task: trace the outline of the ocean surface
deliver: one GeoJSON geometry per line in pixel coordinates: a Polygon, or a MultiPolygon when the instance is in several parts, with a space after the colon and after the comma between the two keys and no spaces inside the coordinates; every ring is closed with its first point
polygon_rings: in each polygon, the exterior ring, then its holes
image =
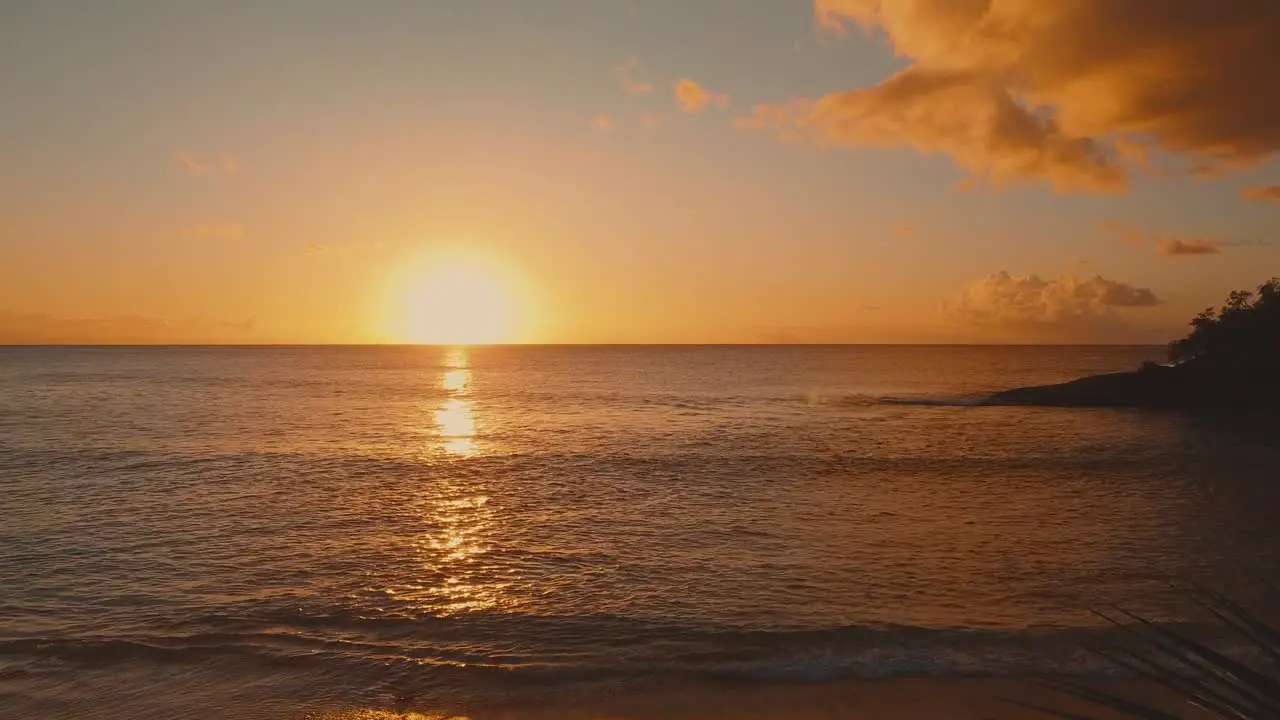
{"type": "Polygon", "coordinates": [[[364,718],[395,709],[442,717],[582,716],[591,707],[629,718],[629,706],[677,717],[693,699],[764,686],[784,692],[856,678],[1109,674],[1083,647],[1115,631],[1091,611],[1119,605],[1164,622],[1192,622],[1169,584],[1193,582],[1250,597],[1280,568],[1280,434],[1256,423],[1155,412],[974,406],[991,390],[1133,367],[1162,353],[1149,347],[852,347],[145,348],[0,348],[0,718],[364,718]]]}

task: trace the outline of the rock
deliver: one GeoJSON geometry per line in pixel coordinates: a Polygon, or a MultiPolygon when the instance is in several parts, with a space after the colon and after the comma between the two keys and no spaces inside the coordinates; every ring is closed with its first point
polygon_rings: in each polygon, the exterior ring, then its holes
{"type": "Polygon", "coordinates": [[[995,393],[985,400],[986,405],[1022,405],[1068,407],[1169,407],[1183,405],[1186,397],[1178,369],[1169,367],[1149,365],[1138,371],[1113,373],[1086,377],[1059,384],[1025,387],[995,393]]]}

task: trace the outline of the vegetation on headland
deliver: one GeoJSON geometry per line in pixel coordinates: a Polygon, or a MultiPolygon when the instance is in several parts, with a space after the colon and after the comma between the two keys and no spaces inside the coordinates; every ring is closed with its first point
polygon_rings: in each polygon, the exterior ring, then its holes
{"type": "Polygon", "coordinates": [[[1273,278],[1253,291],[1234,291],[1222,307],[1206,309],[1191,322],[1192,330],[1186,337],[1170,344],[1169,355],[1171,362],[1200,364],[1219,372],[1257,372],[1269,369],[1273,372],[1280,357],[1280,278],[1273,278]]]}
{"type": "Polygon", "coordinates": [[[1169,345],[1169,365],[1148,363],[1136,371],[1093,376],[1055,385],[1020,388],[994,394],[987,401],[992,404],[1206,408],[1259,407],[1280,401],[1280,290],[1280,278],[1274,278],[1252,291],[1234,291],[1222,307],[1206,309],[1191,322],[1191,333],[1169,345]]]}

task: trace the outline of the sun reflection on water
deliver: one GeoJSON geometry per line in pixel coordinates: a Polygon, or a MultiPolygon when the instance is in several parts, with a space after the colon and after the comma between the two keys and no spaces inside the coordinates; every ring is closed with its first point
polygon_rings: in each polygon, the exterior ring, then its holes
{"type": "Polygon", "coordinates": [[[403,712],[395,710],[379,710],[379,708],[370,707],[359,710],[347,710],[335,712],[331,715],[316,715],[317,719],[322,720],[467,720],[467,717],[460,715],[446,715],[424,714],[420,712],[403,712]]]}
{"type": "MultiPolygon", "coordinates": [[[[418,545],[427,579],[421,586],[421,599],[430,603],[431,610],[438,614],[449,614],[493,608],[502,604],[504,583],[489,574],[485,557],[490,550],[489,540],[495,531],[498,522],[483,487],[473,479],[444,474],[429,492],[424,515],[429,528],[418,545]]],[[[432,413],[440,446],[447,454],[460,458],[478,456],[476,412],[470,395],[472,376],[466,349],[454,349],[445,355],[441,386],[448,396],[432,413]]]]}
{"type": "Polygon", "coordinates": [[[465,349],[454,349],[446,355],[444,364],[447,369],[442,376],[441,386],[450,396],[435,410],[433,415],[444,450],[452,455],[470,457],[477,454],[476,440],[476,420],[472,401],[469,396],[471,372],[465,349]]]}
{"type": "Polygon", "coordinates": [[[465,367],[459,367],[445,371],[442,381],[442,387],[447,391],[461,394],[465,394],[468,383],[470,379],[470,370],[465,367]]]}
{"type": "Polygon", "coordinates": [[[443,447],[449,454],[465,457],[476,455],[475,431],[475,421],[470,402],[459,398],[449,398],[434,414],[443,447]]]}

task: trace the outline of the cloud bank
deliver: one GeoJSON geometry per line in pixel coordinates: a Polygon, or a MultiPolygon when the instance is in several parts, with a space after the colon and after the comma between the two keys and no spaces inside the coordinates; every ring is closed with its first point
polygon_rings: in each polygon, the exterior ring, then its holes
{"type": "Polygon", "coordinates": [[[913,148],[919,152],[948,154],[961,167],[997,185],[1043,181],[1062,192],[1115,192],[1124,188],[1133,169],[1147,166],[1155,150],[1174,155],[1199,172],[1221,172],[1267,160],[1280,149],[1280,92],[1280,42],[1280,3],[1251,0],[1165,0],[1156,8],[1147,0],[815,0],[815,13],[822,26],[845,33],[852,27],[883,36],[910,65],[873,86],[832,93],[820,98],[759,106],[741,125],[773,128],[784,135],[829,145],[913,148]]]}
{"type": "Polygon", "coordinates": [[[1046,279],[1036,275],[1014,276],[1007,272],[999,272],[975,282],[963,289],[957,300],[944,306],[944,315],[954,323],[1006,332],[1023,338],[1057,341],[1108,341],[1131,329],[1123,312],[1159,306],[1160,301],[1152,290],[1097,276],[1083,279],[1070,276],[1046,279]]]}

